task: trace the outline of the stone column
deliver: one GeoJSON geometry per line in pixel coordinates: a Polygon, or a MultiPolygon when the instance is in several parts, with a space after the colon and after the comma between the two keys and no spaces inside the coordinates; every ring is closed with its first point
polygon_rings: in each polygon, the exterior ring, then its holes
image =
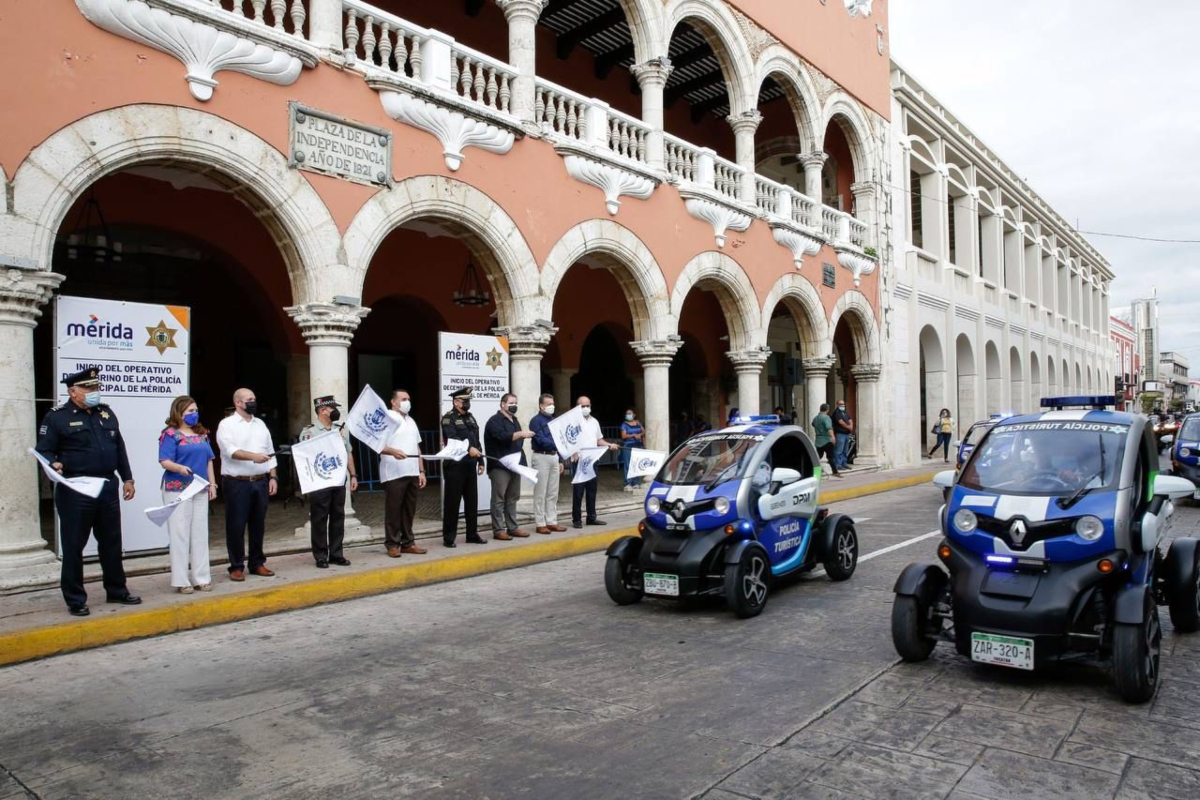
{"type": "MultiPolygon", "coordinates": [[[[356,398],[349,397],[348,373],[348,349],[356,329],[371,309],[358,306],[346,306],[327,303],[309,303],[284,309],[300,328],[309,349],[309,378],[308,419],[314,419],[312,398],[333,395],[347,410],[356,398]]],[[[371,529],[358,522],[352,504],[352,494],[347,490],[345,508],[345,539],[347,543],[370,541],[371,529]]],[[[295,536],[309,537],[309,524],[295,529],[295,536]]]]}
{"type": "Polygon", "coordinates": [[[855,425],[860,462],[879,464],[883,456],[883,447],[880,435],[881,429],[879,423],[882,417],[880,405],[881,401],[880,386],[881,366],[877,364],[855,364],[850,371],[855,380],[856,396],[855,425]]]}
{"type": "Polygon", "coordinates": [[[756,196],[756,181],[755,133],[764,118],[756,109],[729,115],[726,119],[735,132],[736,163],[743,172],[740,198],[742,202],[751,205],[757,205],[756,196]]]}
{"type": "Polygon", "coordinates": [[[828,378],[835,364],[835,359],[831,357],[821,357],[802,360],[802,364],[804,371],[807,406],[807,419],[803,420],[802,426],[812,435],[811,420],[817,415],[821,404],[828,403],[828,378]]]}
{"type": "Polygon", "coordinates": [[[646,406],[642,411],[646,434],[646,445],[648,449],[664,451],[669,450],[669,370],[674,357],[683,342],[672,340],[644,340],[629,343],[643,366],[645,400],[646,406]]]}
{"type": "Polygon", "coordinates": [[[560,369],[551,372],[552,386],[552,392],[555,398],[556,410],[559,414],[575,406],[575,399],[571,391],[571,380],[579,371],[572,369],[560,369]]]}
{"type": "Polygon", "coordinates": [[[726,354],[732,363],[737,377],[738,395],[737,409],[744,415],[755,415],[761,413],[760,402],[760,374],[771,353],[769,349],[754,349],[739,351],[731,351],[726,354]]]}
{"type": "MultiPolygon", "coordinates": [[[[523,429],[527,429],[528,420],[536,415],[541,388],[541,360],[552,337],[558,329],[533,325],[529,326],[516,326],[494,329],[495,334],[508,337],[510,365],[510,391],[518,397],[519,414],[518,419],[523,429]]],[[[530,440],[525,440],[524,445],[527,461],[532,464],[532,457],[530,440]]]]}
{"type": "MultiPolygon", "coordinates": [[[[819,151],[799,155],[801,164],[804,170],[805,180],[805,194],[814,201],[819,209],[823,201],[822,182],[822,172],[824,165],[828,159],[828,154],[819,151]]],[[[820,216],[814,222],[812,227],[820,227],[820,216]]]]}
{"type": "Polygon", "coordinates": [[[309,389],[310,377],[308,353],[293,353],[287,359],[287,392],[288,408],[287,431],[289,437],[298,435],[301,429],[307,425],[312,417],[312,408],[309,389]]]}
{"type": "Polygon", "coordinates": [[[331,53],[341,53],[344,47],[343,32],[343,10],[341,0],[311,0],[309,6],[308,22],[309,30],[309,40],[322,50],[322,54],[327,56],[331,53]]]}
{"type": "Polygon", "coordinates": [[[536,24],[548,0],[495,0],[503,11],[508,24],[509,52],[508,63],[518,71],[512,87],[511,113],[523,122],[533,124],[535,113],[536,37],[536,24]]]}
{"type": "Polygon", "coordinates": [[[851,193],[854,200],[854,217],[867,226],[867,234],[864,246],[874,247],[879,240],[877,227],[876,204],[876,188],[874,183],[863,181],[853,183],[850,188],[851,193]]]}
{"type": "Polygon", "coordinates": [[[669,59],[665,56],[630,66],[630,71],[638,82],[642,93],[642,120],[649,128],[646,144],[646,156],[648,167],[665,170],[664,129],[663,111],[664,105],[664,87],[673,70],[669,59]]]}
{"type": "Polygon", "coordinates": [[[56,273],[5,267],[0,269],[0,385],[3,389],[4,413],[0,415],[0,453],[9,468],[0,471],[0,590],[54,582],[59,572],[58,560],[42,538],[39,514],[39,469],[27,452],[35,443],[35,432],[40,421],[35,418],[33,331],[43,307],[65,276],[56,273]]]}

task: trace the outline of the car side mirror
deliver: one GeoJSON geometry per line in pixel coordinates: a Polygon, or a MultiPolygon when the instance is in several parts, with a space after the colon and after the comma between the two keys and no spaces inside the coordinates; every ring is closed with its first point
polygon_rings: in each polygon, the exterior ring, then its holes
{"type": "Polygon", "coordinates": [[[771,483],[781,486],[786,486],[800,480],[802,476],[799,472],[793,469],[780,467],[773,470],[771,476],[771,483]]]}
{"type": "Polygon", "coordinates": [[[936,473],[931,482],[936,486],[943,489],[948,489],[953,487],[955,478],[955,472],[951,470],[947,470],[936,473]]]}
{"type": "Polygon", "coordinates": [[[1161,442],[1168,445],[1174,442],[1175,438],[1173,435],[1166,435],[1161,438],[1161,442]]]}
{"type": "Polygon", "coordinates": [[[962,440],[958,440],[953,443],[953,447],[957,449],[961,447],[962,443],[962,440]]]}
{"type": "Polygon", "coordinates": [[[1153,492],[1154,496],[1162,496],[1175,499],[1193,496],[1196,491],[1196,487],[1190,480],[1180,477],[1160,474],[1154,478],[1153,492]]]}

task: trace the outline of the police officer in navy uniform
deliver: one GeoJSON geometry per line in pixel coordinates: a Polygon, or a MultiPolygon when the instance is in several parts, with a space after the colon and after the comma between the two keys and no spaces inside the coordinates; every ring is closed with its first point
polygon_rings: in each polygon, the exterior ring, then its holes
{"type": "Polygon", "coordinates": [[[96,368],[88,368],[65,378],[63,382],[68,388],[69,401],[47,412],[40,428],[36,449],[59,473],[69,478],[87,476],[107,479],[99,496],[92,498],[59,484],[55,485],[55,505],[59,516],[62,554],[61,589],[70,614],[81,617],[90,614],[84,585],[83,552],[90,533],[96,537],[107,602],[129,605],[140,604],[142,599],[128,593],[122,560],[120,501],[114,473],[123,481],[122,494],[126,501],[132,500],[136,491],[125,445],[116,416],[108,406],[100,402],[99,373],[96,368]]]}
{"type": "Polygon", "coordinates": [[[477,518],[478,496],[477,476],[483,473],[483,463],[478,425],[473,415],[469,413],[472,389],[467,387],[450,393],[455,407],[441,418],[441,432],[443,443],[451,439],[466,440],[469,446],[468,456],[457,462],[447,460],[443,462],[444,495],[443,500],[443,542],[446,547],[455,548],[460,502],[464,505],[466,536],[466,542],[472,544],[483,544],[487,543],[477,534],[477,518]]]}

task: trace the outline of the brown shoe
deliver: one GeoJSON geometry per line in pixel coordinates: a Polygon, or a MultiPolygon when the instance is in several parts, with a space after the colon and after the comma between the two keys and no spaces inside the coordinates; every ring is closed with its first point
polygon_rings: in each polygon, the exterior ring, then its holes
{"type": "Polygon", "coordinates": [[[564,526],[556,525],[547,526],[550,531],[555,532],[562,532],[568,530],[564,526]]]}
{"type": "Polygon", "coordinates": [[[409,545],[402,547],[400,552],[407,554],[426,554],[428,550],[414,544],[415,545],[409,545]]]}
{"type": "Polygon", "coordinates": [[[397,558],[401,557],[401,549],[396,546],[387,546],[387,555],[392,558],[397,558]]]}
{"type": "Polygon", "coordinates": [[[244,570],[230,570],[229,576],[230,580],[236,582],[243,582],[245,579],[245,575],[244,570]]]}
{"type": "Polygon", "coordinates": [[[513,529],[508,532],[510,536],[518,538],[526,538],[530,537],[528,533],[518,528],[519,529],[513,529]]]}
{"type": "Polygon", "coordinates": [[[261,565],[252,569],[251,574],[262,577],[274,577],[276,573],[263,565],[261,565]]]}
{"type": "Polygon", "coordinates": [[[501,531],[493,534],[493,539],[498,540],[507,541],[513,538],[507,532],[501,531]]]}
{"type": "Polygon", "coordinates": [[[540,526],[535,529],[535,532],[539,534],[544,534],[548,535],[552,532],[551,528],[544,526],[540,526]]]}

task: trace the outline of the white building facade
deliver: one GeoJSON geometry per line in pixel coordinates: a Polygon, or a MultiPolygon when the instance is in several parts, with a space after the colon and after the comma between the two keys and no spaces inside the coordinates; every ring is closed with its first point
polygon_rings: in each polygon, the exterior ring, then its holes
{"type": "Polygon", "coordinates": [[[1113,391],[1113,362],[1109,333],[1111,268],[1104,258],[916,80],[893,62],[890,173],[885,181],[890,200],[888,269],[884,269],[882,325],[885,341],[885,380],[889,399],[885,429],[893,432],[889,448],[892,464],[915,464],[934,442],[930,429],[941,408],[949,408],[961,436],[973,422],[994,413],[1035,411],[1042,396],[1113,391]]]}

